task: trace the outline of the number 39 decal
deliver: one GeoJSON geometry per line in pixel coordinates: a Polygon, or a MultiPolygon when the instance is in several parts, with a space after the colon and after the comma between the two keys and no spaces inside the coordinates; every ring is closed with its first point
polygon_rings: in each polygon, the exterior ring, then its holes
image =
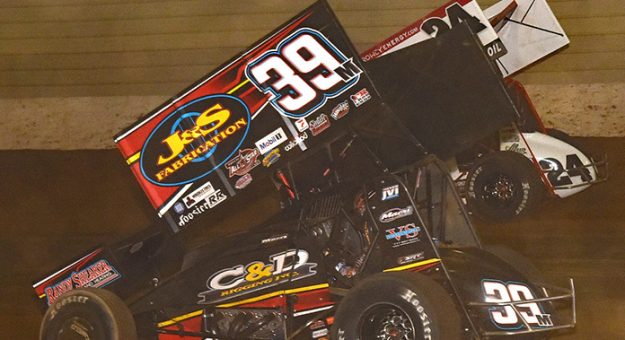
{"type": "MultiPolygon", "coordinates": [[[[519,318],[519,314],[527,324],[540,327],[553,326],[553,322],[550,314],[545,314],[538,305],[537,303],[533,302],[532,303],[516,304],[518,315],[512,306],[490,307],[489,313],[493,322],[498,327],[502,329],[517,329],[523,327],[523,323],[519,318]]],[[[502,303],[511,302],[518,302],[526,300],[531,300],[535,298],[532,292],[525,284],[515,283],[505,283],[493,280],[483,280],[482,285],[486,302],[502,303]]]]}
{"type": "Polygon", "coordinates": [[[358,82],[362,71],[324,36],[318,31],[306,27],[298,30],[280,43],[275,50],[268,51],[247,65],[245,72],[248,79],[259,89],[265,93],[271,93],[270,103],[281,113],[291,117],[305,117],[324,105],[328,98],[336,97],[358,82]]]}

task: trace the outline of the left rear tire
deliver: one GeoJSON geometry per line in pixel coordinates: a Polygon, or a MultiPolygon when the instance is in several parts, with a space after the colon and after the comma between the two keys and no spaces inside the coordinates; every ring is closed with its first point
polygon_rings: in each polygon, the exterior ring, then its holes
{"type": "Polygon", "coordinates": [[[39,340],[137,340],[137,335],[133,317],[129,309],[120,298],[113,293],[104,289],[86,288],[78,288],[66,293],[50,306],[44,316],[40,330],[39,340]]]}

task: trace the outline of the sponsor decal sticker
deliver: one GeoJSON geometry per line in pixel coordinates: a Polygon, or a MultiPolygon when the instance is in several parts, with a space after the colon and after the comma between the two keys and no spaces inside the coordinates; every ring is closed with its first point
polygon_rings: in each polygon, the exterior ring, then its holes
{"type": "Polygon", "coordinates": [[[323,328],[325,329],[319,329],[312,332],[312,337],[316,339],[316,338],[320,338],[320,337],[328,335],[328,331],[327,328],[323,328]]]}
{"type": "Polygon", "coordinates": [[[264,157],[262,162],[263,166],[268,167],[269,167],[278,161],[281,156],[280,151],[277,147],[276,149],[274,149],[264,157]]]}
{"type": "Polygon", "coordinates": [[[204,200],[194,204],[193,209],[186,214],[179,215],[178,226],[182,227],[194,219],[210,209],[214,207],[222,202],[227,199],[227,195],[222,192],[220,188],[207,196],[204,200]]]}
{"type": "Polygon", "coordinates": [[[174,211],[179,214],[181,214],[183,213],[185,209],[185,205],[181,202],[177,202],[174,206],[174,211]]]}
{"type": "Polygon", "coordinates": [[[182,215],[179,216],[178,225],[179,227],[183,227],[183,226],[191,221],[196,217],[200,215],[206,211],[210,209],[210,208],[207,201],[203,201],[201,204],[197,204],[189,213],[182,215]]]}
{"type": "Polygon", "coordinates": [[[393,208],[386,211],[380,215],[379,220],[380,222],[385,223],[391,222],[404,217],[409,216],[413,214],[413,208],[412,206],[408,206],[404,208],[393,208]]]}
{"type": "Polygon", "coordinates": [[[224,193],[219,189],[209,196],[208,195],[207,201],[210,209],[216,206],[222,202],[227,199],[227,195],[224,193]]]}
{"type": "Polygon", "coordinates": [[[327,328],[327,327],[326,323],[322,320],[318,320],[314,322],[308,327],[312,330],[314,330],[322,328],[327,328]]]}
{"type": "Polygon", "coordinates": [[[248,173],[238,179],[235,184],[235,188],[239,190],[243,189],[249,185],[252,181],[253,179],[251,175],[251,174],[248,173]]]}
{"type": "Polygon", "coordinates": [[[207,197],[215,192],[215,191],[210,181],[209,181],[204,184],[195,190],[190,194],[183,198],[184,203],[187,208],[191,208],[198,203],[202,201],[207,197]]]}
{"type": "Polygon", "coordinates": [[[416,242],[420,240],[418,236],[419,236],[421,228],[416,226],[413,222],[408,224],[396,227],[390,228],[385,230],[385,236],[386,240],[394,240],[392,248],[394,248],[402,246],[416,242]]]}
{"type": "Polygon", "coordinates": [[[398,258],[397,262],[401,265],[413,262],[424,258],[424,252],[420,252],[418,253],[412,254],[404,256],[398,258]]]}
{"type": "Polygon", "coordinates": [[[343,101],[345,102],[340,103],[332,109],[331,113],[331,117],[335,120],[341,119],[343,117],[348,113],[350,108],[347,100],[343,101]]]}
{"type": "Polygon", "coordinates": [[[301,118],[295,121],[295,125],[297,129],[299,132],[303,132],[309,128],[309,125],[305,118],[301,118]]]}
{"type": "Polygon", "coordinates": [[[231,178],[235,176],[242,176],[248,173],[255,167],[261,163],[257,160],[260,154],[258,150],[254,149],[243,149],[239,151],[238,155],[232,158],[226,165],[229,171],[229,177],[231,178]]]}
{"type": "Polygon", "coordinates": [[[245,139],[249,130],[251,118],[249,110],[243,101],[238,98],[224,94],[218,94],[199,98],[184,105],[161,121],[148,137],[141,151],[140,168],[143,175],[148,181],[159,186],[178,186],[195,181],[211,173],[230,159],[237,151],[245,139]]]}
{"type": "Polygon", "coordinates": [[[278,235],[267,238],[262,240],[261,243],[261,244],[265,244],[274,242],[287,239],[288,238],[288,234],[281,234],[283,235],[278,235]]]}
{"type": "Polygon", "coordinates": [[[350,96],[351,101],[353,102],[356,107],[360,106],[371,99],[371,96],[366,88],[362,89],[356,93],[350,96]]]}
{"type": "Polygon", "coordinates": [[[399,185],[394,185],[392,186],[386,187],[382,189],[382,193],[381,200],[384,201],[391,200],[396,198],[399,197],[399,185]]]}
{"type": "Polygon", "coordinates": [[[261,154],[265,154],[279,145],[288,140],[287,136],[282,127],[275,130],[255,143],[256,147],[257,147],[261,154]]]}
{"type": "Polygon", "coordinates": [[[77,272],[72,272],[69,276],[53,285],[45,288],[44,291],[46,295],[48,305],[52,304],[64,293],[76,288],[86,287],[99,288],[107,285],[120,278],[121,274],[106,260],[100,260],[77,272]]]}
{"type": "Polygon", "coordinates": [[[297,139],[291,140],[285,145],[284,150],[288,152],[299,144],[304,142],[307,138],[308,140],[308,134],[305,132],[301,134],[296,138],[297,139]]]}
{"type": "Polygon", "coordinates": [[[309,122],[310,130],[313,136],[316,136],[330,127],[330,121],[327,116],[328,115],[322,114],[321,114],[314,119],[309,122]]]}
{"type": "Polygon", "coordinates": [[[206,283],[208,290],[198,294],[199,299],[198,304],[214,303],[235,297],[268,288],[276,286],[282,283],[297,281],[316,274],[317,263],[308,262],[309,254],[307,251],[300,249],[289,249],[289,250],[269,256],[268,263],[263,261],[255,261],[245,264],[241,264],[218,271],[209,278],[206,283]]]}

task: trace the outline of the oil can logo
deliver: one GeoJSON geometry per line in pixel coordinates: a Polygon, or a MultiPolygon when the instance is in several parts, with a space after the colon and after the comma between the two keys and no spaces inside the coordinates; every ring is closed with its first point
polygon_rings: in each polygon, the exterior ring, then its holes
{"type": "Polygon", "coordinates": [[[250,113],[246,105],[238,98],[223,94],[203,97],[192,101],[183,106],[160,122],[147,138],[141,153],[140,165],[143,176],[152,183],[161,186],[177,186],[195,181],[211,173],[233,157],[245,139],[249,130],[250,118],[250,113]]]}
{"type": "Polygon", "coordinates": [[[290,282],[303,279],[316,274],[317,263],[308,262],[309,254],[307,251],[300,249],[289,249],[289,250],[269,256],[269,264],[262,261],[254,261],[244,265],[242,264],[220,270],[211,276],[206,283],[208,290],[198,294],[200,304],[219,302],[233,297],[276,286],[282,283],[290,282]]]}

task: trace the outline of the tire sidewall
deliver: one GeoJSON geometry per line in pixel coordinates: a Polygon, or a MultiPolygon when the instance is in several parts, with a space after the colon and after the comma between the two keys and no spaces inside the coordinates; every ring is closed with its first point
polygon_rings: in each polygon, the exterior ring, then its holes
{"type": "Polygon", "coordinates": [[[92,329],[89,333],[90,339],[99,340],[120,340],[119,330],[117,322],[111,311],[107,302],[99,296],[91,291],[86,289],[73,290],[65,294],[60,298],[49,308],[44,317],[40,331],[40,339],[45,340],[54,340],[62,329],[85,326],[92,329]],[[70,323],[73,318],[79,318],[78,324],[74,323],[70,323]]]}
{"type": "Polygon", "coordinates": [[[375,280],[363,281],[361,285],[353,289],[350,293],[340,304],[335,315],[335,320],[332,330],[332,339],[341,340],[366,340],[374,338],[360,337],[360,328],[363,322],[368,322],[364,319],[372,308],[383,305],[395,307],[403,312],[411,321],[416,334],[416,339],[443,339],[447,338],[441,333],[441,325],[439,321],[445,315],[439,315],[435,306],[435,301],[408,280],[404,279],[397,280],[397,275],[387,275],[387,278],[383,275],[377,275],[375,280]]]}
{"type": "Polygon", "coordinates": [[[486,219],[499,220],[503,220],[524,214],[533,206],[534,197],[536,192],[545,189],[539,187],[542,183],[536,171],[528,160],[524,156],[511,152],[499,152],[484,157],[473,167],[468,176],[467,181],[467,202],[470,210],[480,217],[486,219]],[[511,199],[503,206],[498,207],[491,203],[487,202],[482,198],[486,195],[483,187],[499,175],[504,175],[514,187],[511,199]]]}

